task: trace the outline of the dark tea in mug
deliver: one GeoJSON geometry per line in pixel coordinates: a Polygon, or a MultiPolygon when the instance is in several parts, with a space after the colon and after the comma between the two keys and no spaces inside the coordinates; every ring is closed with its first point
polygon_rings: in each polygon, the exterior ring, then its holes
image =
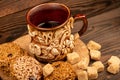
{"type": "Polygon", "coordinates": [[[39,28],[53,28],[61,24],[57,21],[45,21],[47,22],[43,22],[38,25],[39,28]]]}

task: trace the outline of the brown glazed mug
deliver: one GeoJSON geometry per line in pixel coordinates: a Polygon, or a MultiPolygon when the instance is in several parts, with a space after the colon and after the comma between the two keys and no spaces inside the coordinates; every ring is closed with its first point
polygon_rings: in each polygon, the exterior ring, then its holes
{"type": "Polygon", "coordinates": [[[29,49],[30,53],[36,57],[39,61],[48,62],[54,61],[61,60],[65,58],[67,54],[68,53],[72,52],[72,51],[74,47],[74,36],[75,35],[71,34],[71,29],[73,28],[73,24],[75,20],[79,19],[83,21],[83,25],[79,32],[78,31],[79,35],[81,35],[86,31],[88,24],[86,17],[82,14],[78,14],[73,17],[70,16],[70,11],[68,7],[63,4],[59,3],[46,3],[36,6],[27,12],[27,19],[29,35],[31,36],[31,43],[29,45],[29,49]]]}

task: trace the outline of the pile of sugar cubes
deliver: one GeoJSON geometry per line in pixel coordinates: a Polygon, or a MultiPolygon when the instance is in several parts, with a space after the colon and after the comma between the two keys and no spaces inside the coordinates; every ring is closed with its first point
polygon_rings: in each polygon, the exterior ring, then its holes
{"type": "MultiPolygon", "coordinates": [[[[67,54],[67,61],[73,65],[74,66],[76,66],[76,62],[77,64],[77,65],[79,68],[80,69],[75,71],[77,75],[78,79],[79,80],[84,80],[93,79],[97,79],[98,77],[98,73],[104,71],[104,66],[102,62],[100,61],[101,55],[100,48],[101,50],[101,45],[97,43],[96,42],[91,40],[91,41],[88,42],[87,47],[89,50],[89,52],[91,60],[94,60],[94,62],[90,65],[89,66],[85,64],[83,60],[83,63],[81,60],[80,62],[80,57],[78,53],[76,52],[74,52],[67,54]]],[[[120,64],[120,59],[116,56],[110,56],[112,57],[108,60],[108,64],[109,66],[107,67],[107,71],[113,74],[115,74],[119,72],[120,64]]],[[[51,64],[47,63],[49,64],[46,64],[43,68],[43,74],[45,77],[50,75],[54,70],[54,69],[51,64]]]]}
{"type": "MultiPolygon", "coordinates": [[[[91,59],[96,60],[100,60],[101,56],[101,52],[99,50],[101,47],[101,45],[97,43],[96,42],[91,40],[90,42],[89,40],[89,44],[88,42],[87,46],[90,51],[90,53],[91,59]]],[[[115,74],[119,72],[120,64],[120,58],[116,56],[111,56],[111,58],[107,61],[109,62],[107,62],[109,66],[107,67],[107,71],[113,74],[115,74]]],[[[98,72],[100,72],[104,70],[104,66],[101,61],[97,61],[93,63],[92,66],[96,67],[98,72]]]]}
{"type": "Polygon", "coordinates": [[[97,79],[98,75],[98,72],[100,72],[104,71],[104,66],[102,62],[100,60],[101,56],[101,52],[99,50],[101,49],[101,45],[97,43],[96,42],[91,40],[91,41],[88,42],[87,46],[90,52],[90,56],[92,60],[95,60],[95,62],[94,62],[90,65],[91,66],[87,68],[88,76],[90,79],[97,79]]]}
{"type": "MultiPolygon", "coordinates": [[[[78,53],[74,52],[73,52],[69,54],[67,54],[67,58],[68,62],[72,64],[73,66],[78,65],[79,65],[78,68],[79,66],[79,70],[75,71],[77,75],[78,79],[79,80],[88,80],[88,78],[91,79],[97,79],[98,77],[98,73],[104,71],[104,66],[102,62],[100,61],[101,55],[100,48],[101,50],[101,45],[94,41],[90,40],[87,45],[88,50],[89,48],[89,53],[91,60],[95,60],[94,61],[91,65],[87,66],[84,62],[80,61],[80,57],[78,53]]],[[[113,74],[115,74],[119,72],[120,64],[120,59],[116,56],[111,56],[111,57],[108,61],[108,65],[109,65],[107,69],[107,71],[113,74]]]]}

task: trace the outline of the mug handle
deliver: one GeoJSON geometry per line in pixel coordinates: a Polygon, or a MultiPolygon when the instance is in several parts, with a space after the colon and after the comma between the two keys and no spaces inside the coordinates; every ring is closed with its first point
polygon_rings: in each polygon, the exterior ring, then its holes
{"type": "Polygon", "coordinates": [[[88,24],[88,22],[86,16],[82,14],[78,14],[74,16],[73,15],[74,20],[78,20],[79,19],[83,21],[83,26],[82,27],[78,32],[80,36],[84,34],[83,33],[87,30],[88,24]]]}

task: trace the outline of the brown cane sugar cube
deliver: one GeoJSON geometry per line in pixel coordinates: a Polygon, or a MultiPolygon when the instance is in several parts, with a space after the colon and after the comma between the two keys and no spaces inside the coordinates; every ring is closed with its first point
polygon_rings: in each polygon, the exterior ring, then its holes
{"type": "Polygon", "coordinates": [[[97,50],[101,49],[101,45],[98,43],[94,41],[90,40],[87,45],[88,49],[93,50],[97,50]]]}
{"type": "Polygon", "coordinates": [[[86,71],[82,70],[77,70],[76,74],[78,78],[78,80],[88,80],[88,75],[86,71]]]}
{"type": "Polygon", "coordinates": [[[51,64],[47,63],[49,64],[46,64],[43,68],[43,75],[46,77],[51,74],[54,70],[54,69],[51,64]]]}
{"type": "Polygon", "coordinates": [[[78,68],[81,69],[87,69],[88,65],[83,61],[81,61],[77,63],[78,68]]]}
{"type": "Polygon", "coordinates": [[[79,61],[78,63],[72,65],[72,66],[74,70],[74,71],[82,69],[85,69],[83,70],[87,69],[88,65],[84,62],[83,61],[79,61]]]}
{"type": "Polygon", "coordinates": [[[101,56],[101,52],[97,50],[90,50],[90,53],[91,59],[96,60],[100,60],[101,56]]]}
{"type": "Polygon", "coordinates": [[[68,62],[70,62],[72,64],[78,63],[80,61],[80,57],[78,53],[75,52],[67,54],[67,58],[68,62]]]}
{"type": "Polygon", "coordinates": [[[120,59],[116,56],[111,56],[111,57],[108,61],[109,66],[111,64],[118,63],[120,66],[120,59]]]}
{"type": "Polygon", "coordinates": [[[107,71],[113,74],[115,74],[119,72],[119,67],[120,69],[119,64],[117,64],[113,63],[115,64],[110,64],[107,69],[107,71]]]}
{"type": "Polygon", "coordinates": [[[93,63],[92,66],[94,66],[97,70],[99,72],[104,71],[104,66],[102,62],[101,61],[97,61],[93,63]]]}
{"type": "Polygon", "coordinates": [[[97,79],[98,75],[97,70],[95,67],[89,67],[87,68],[88,76],[90,79],[97,79]]]}
{"type": "Polygon", "coordinates": [[[75,70],[79,70],[79,69],[77,64],[73,64],[72,67],[75,72],[77,71],[75,70]]]}

